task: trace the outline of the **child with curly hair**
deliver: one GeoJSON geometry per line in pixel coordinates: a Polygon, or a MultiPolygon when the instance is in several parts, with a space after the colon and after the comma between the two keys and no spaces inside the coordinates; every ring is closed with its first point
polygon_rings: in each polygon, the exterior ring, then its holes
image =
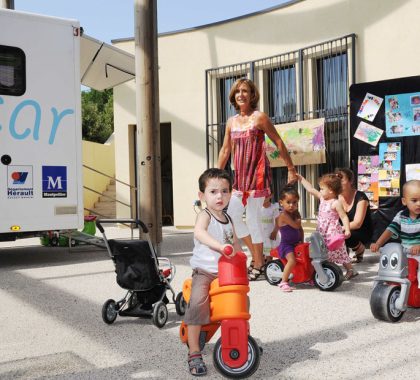
{"type": "MultiPolygon", "coordinates": [[[[335,235],[342,234],[344,229],[344,237],[347,238],[351,236],[349,219],[343,208],[342,204],[338,197],[342,190],[342,186],[341,182],[342,176],[340,173],[330,173],[322,176],[319,180],[320,191],[316,190],[304,177],[298,174],[298,179],[309,193],[320,200],[317,229],[323,237],[326,245],[328,245],[335,235]],[[340,219],[343,225],[340,224],[340,219]]],[[[337,248],[328,252],[328,259],[332,262],[343,265],[346,269],[345,280],[349,280],[359,274],[353,267],[344,242],[343,243],[337,248]]]]}

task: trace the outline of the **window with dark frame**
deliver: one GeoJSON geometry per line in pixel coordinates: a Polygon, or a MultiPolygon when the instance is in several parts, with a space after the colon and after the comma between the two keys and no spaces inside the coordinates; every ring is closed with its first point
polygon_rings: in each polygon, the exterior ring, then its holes
{"type": "Polygon", "coordinates": [[[295,64],[267,70],[268,96],[268,114],[274,124],[296,121],[296,106],[297,102],[296,81],[296,73],[295,64]]]}
{"type": "Polygon", "coordinates": [[[24,94],[26,90],[26,60],[25,53],[20,48],[8,46],[0,45],[0,95],[20,96],[24,94]]]}

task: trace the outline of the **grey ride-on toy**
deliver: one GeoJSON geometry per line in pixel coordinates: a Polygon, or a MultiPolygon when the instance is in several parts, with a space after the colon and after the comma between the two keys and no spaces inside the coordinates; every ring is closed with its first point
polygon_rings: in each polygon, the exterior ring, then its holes
{"type": "Polygon", "coordinates": [[[389,243],[380,249],[380,255],[378,275],[374,280],[374,287],[371,294],[370,301],[370,305],[373,316],[377,319],[389,322],[396,322],[401,319],[408,307],[420,308],[420,290],[418,286],[417,270],[418,264],[417,260],[413,258],[408,258],[409,250],[403,247],[398,243],[389,243]]]}

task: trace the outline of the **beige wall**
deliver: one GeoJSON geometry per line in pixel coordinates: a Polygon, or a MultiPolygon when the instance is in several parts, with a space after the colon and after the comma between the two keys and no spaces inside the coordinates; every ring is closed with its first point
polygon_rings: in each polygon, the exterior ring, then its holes
{"type": "MultiPolygon", "coordinates": [[[[100,144],[83,140],[82,149],[82,156],[83,164],[114,178],[115,175],[115,154],[114,143],[104,144],[100,144]]],[[[83,170],[83,182],[84,186],[102,193],[107,187],[110,181],[108,177],[97,173],[84,167],[83,170]]],[[[95,201],[97,202],[99,195],[91,191],[84,189],[83,193],[84,203],[84,208],[93,209],[95,201]]]]}
{"type": "MultiPolygon", "coordinates": [[[[197,196],[197,178],[206,167],[205,146],[205,70],[211,68],[254,60],[295,50],[353,33],[357,35],[356,48],[356,82],[363,82],[418,75],[420,70],[419,57],[416,51],[419,29],[420,0],[304,0],[289,6],[254,16],[209,27],[159,37],[160,121],[171,123],[172,129],[174,208],[174,223],[178,226],[193,225],[195,216],[192,205],[197,196]]],[[[132,82],[119,86],[114,93],[114,103],[117,157],[116,162],[117,177],[129,178],[129,167],[127,163],[127,126],[135,123],[135,99],[134,86],[132,82]]],[[[116,43],[118,47],[134,53],[134,41],[116,43]]]]}

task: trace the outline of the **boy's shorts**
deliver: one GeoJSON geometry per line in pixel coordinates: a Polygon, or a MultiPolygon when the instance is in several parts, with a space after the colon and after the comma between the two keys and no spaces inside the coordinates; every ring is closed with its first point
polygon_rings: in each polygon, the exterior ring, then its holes
{"type": "Polygon", "coordinates": [[[188,325],[204,325],[210,323],[210,304],[209,291],[211,282],[219,276],[215,273],[211,273],[199,268],[193,269],[190,302],[189,300],[184,318],[184,323],[188,325]]]}

